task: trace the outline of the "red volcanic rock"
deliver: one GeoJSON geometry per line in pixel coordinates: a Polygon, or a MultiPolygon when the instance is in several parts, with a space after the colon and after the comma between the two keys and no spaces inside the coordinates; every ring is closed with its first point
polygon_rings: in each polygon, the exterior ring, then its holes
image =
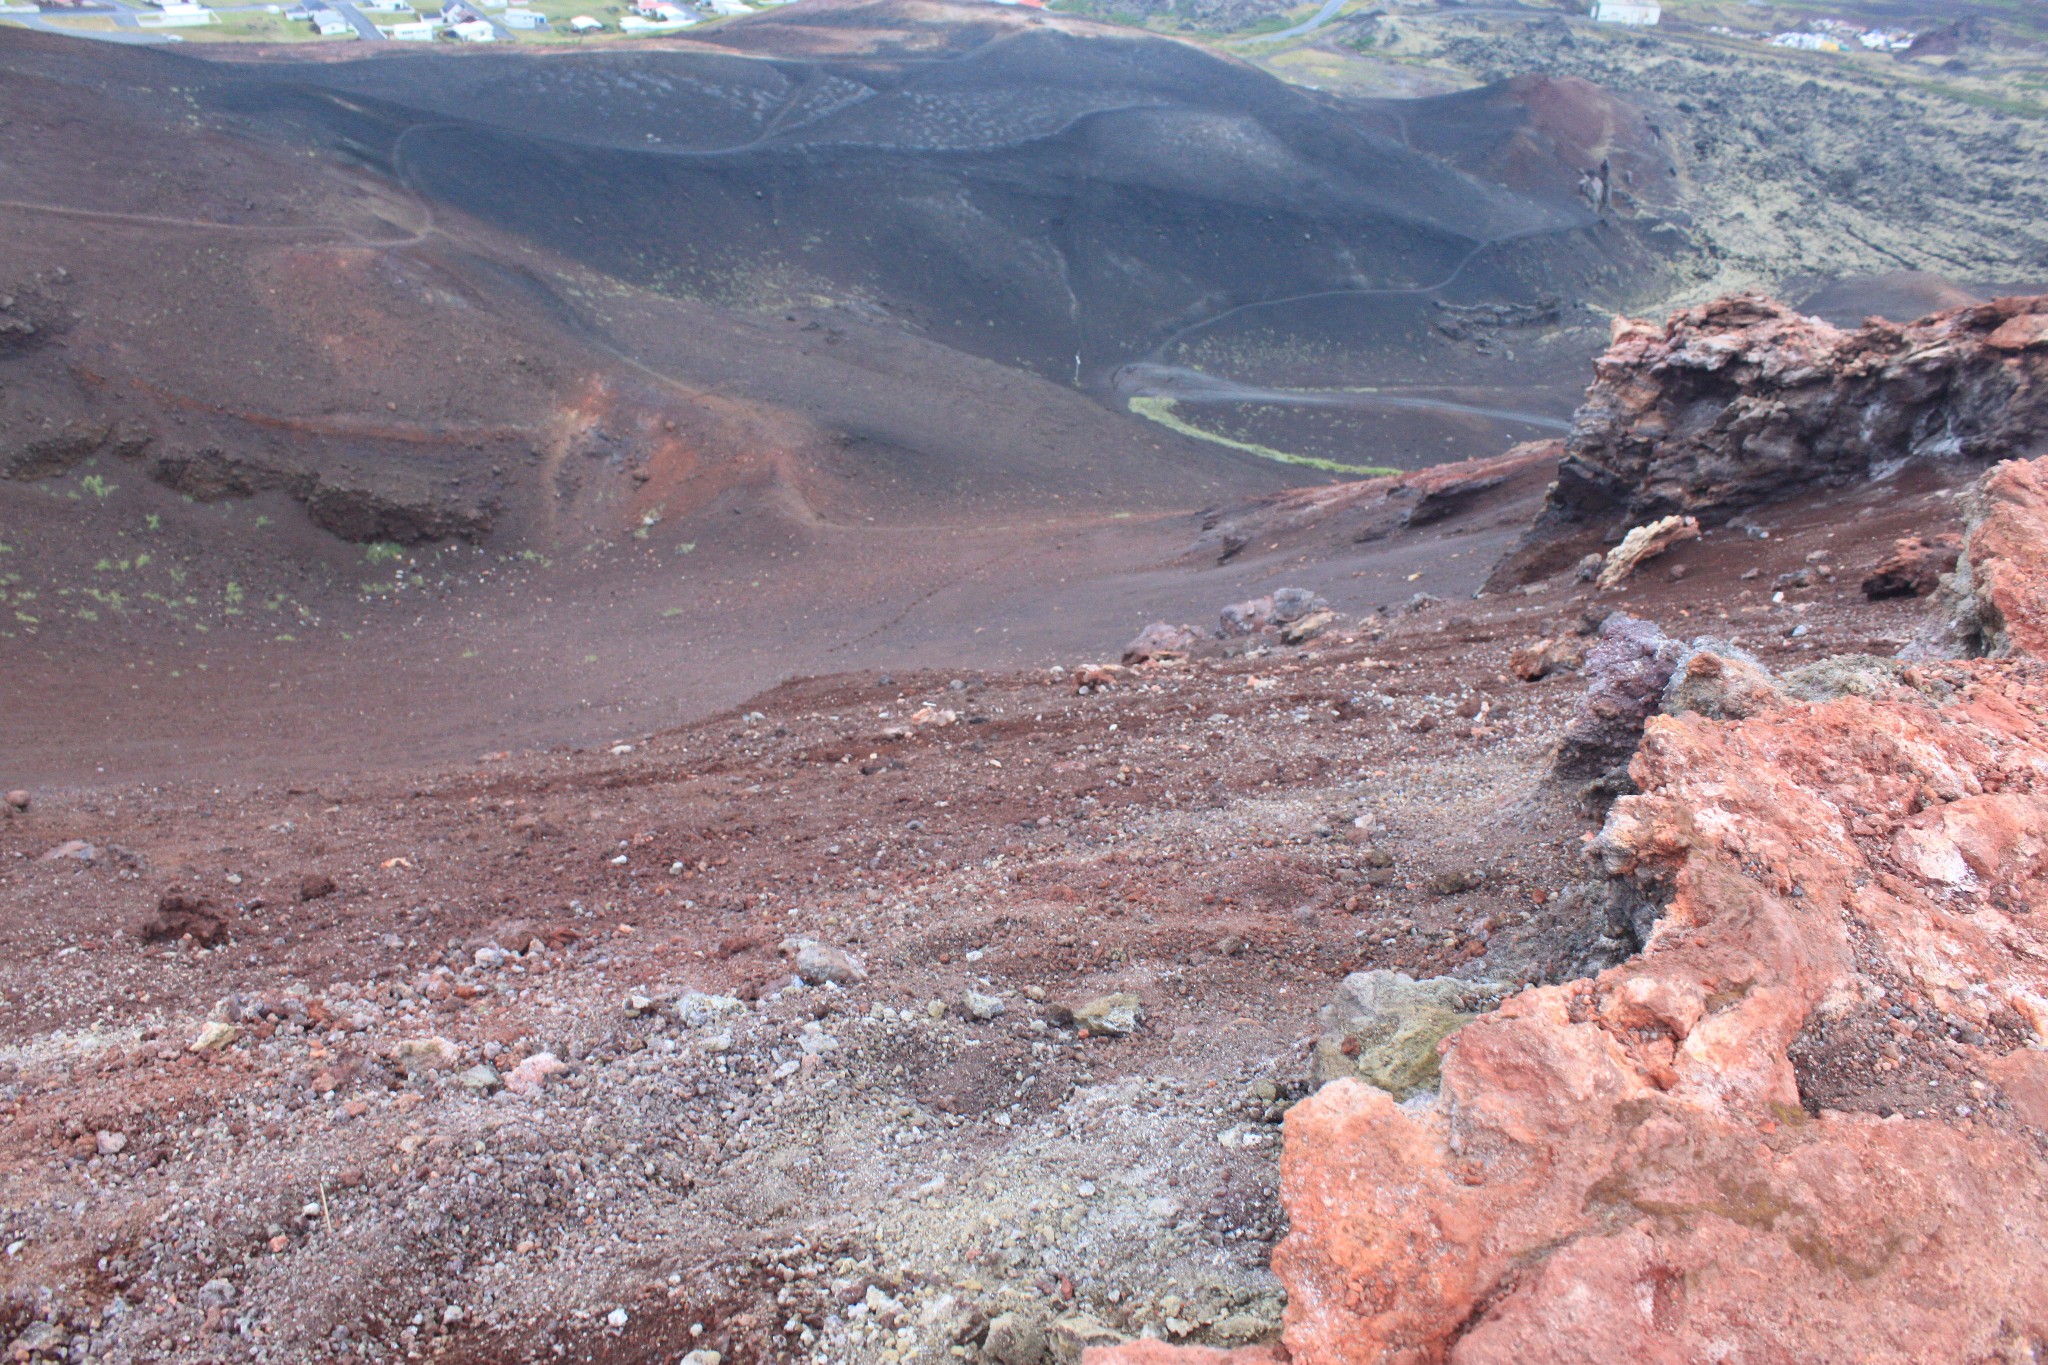
{"type": "Polygon", "coordinates": [[[1737,295],[1675,314],[1662,324],[1620,319],[1576,419],[1543,513],[1493,577],[1503,587],[1557,572],[1613,533],[1667,514],[1696,514],[1705,524],[1808,485],[1868,478],[1872,470],[1915,458],[1991,460],[2035,455],[2048,445],[2048,348],[2034,343],[2048,324],[2048,297],[2008,298],[1947,310],[1905,325],[1874,319],[1859,330],[1842,330],[1759,295],[1737,295]]]}
{"type": "Polygon", "coordinates": [[[1975,497],[1964,557],[1968,571],[1959,575],[1969,615],[1965,653],[1988,655],[2021,653],[2048,658],[2048,538],[2048,464],[2037,460],[2001,464],[1982,481],[1975,497]]]}
{"type": "Polygon", "coordinates": [[[1527,992],[1447,1042],[1440,1099],[1412,1110],[1359,1083],[1337,1082],[1289,1113],[1283,1178],[1293,1229],[1274,1261],[1291,1292],[1286,1341],[1297,1361],[1777,1359],[1987,1359],[2048,1333],[2048,1163],[2020,1105],[1998,1107],[2007,1089],[2030,1097],[2048,1078],[2048,996],[2042,970],[2048,848],[2048,670],[2031,662],[1950,667],[1938,681],[1960,690],[1948,707],[1850,698],[1733,723],[1655,716],[1633,773],[1644,794],[1618,801],[1598,848],[1612,871],[1670,888],[1671,901],[1643,956],[1592,979],[1527,992]],[[1894,1005],[1909,1019],[1963,1019],[1984,1044],[1937,1047],[1938,1075],[1893,1087],[1887,1073],[1805,1078],[1794,1045],[1818,1027],[1885,1037],[1894,1005]],[[1839,1107],[1815,1106],[1806,1091],[1826,1085],[1839,1107]]]}
{"type": "Polygon", "coordinates": [[[1522,443],[1497,456],[1438,465],[1410,473],[1289,489],[1205,514],[1202,535],[1188,551],[1191,560],[1225,563],[1251,545],[1295,547],[1318,536],[1339,545],[1382,538],[1400,528],[1425,525],[1484,508],[1496,499],[1531,495],[1543,489],[1564,449],[1561,440],[1522,443]]]}
{"type": "Polygon", "coordinates": [[[1209,637],[1195,627],[1162,621],[1149,624],[1125,647],[1122,657],[1123,665],[1132,666],[1144,663],[1184,658],[1207,642],[1209,637]]]}
{"type": "Polygon", "coordinates": [[[146,943],[179,940],[189,935],[199,946],[210,947],[226,941],[228,934],[227,918],[211,898],[175,887],[163,893],[153,914],[141,922],[135,929],[136,937],[146,943]]]}
{"type": "Polygon", "coordinates": [[[1630,773],[1641,794],[1617,800],[1592,850],[1603,869],[1665,905],[1640,955],[1595,977],[1526,991],[1444,1041],[1440,1095],[1404,1105],[1359,1081],[1337,1080],[1288,1112],[1282,1181],[1291,1227],[1273,1262],[1290,1293],[1283,1341],[1294,1362],[1825,1361],[2035,1360],[2048,1331],[2048,662],[2026,656],[2048,584],[2022,551],[2048,543],[2048,460],[1988,475],[1971,549],[1981,546],[2013,657],[1913,666],[1886,696],[1788,703],[1744,719],[1652,715],[1630,773]]]}
{"type": "Polygon", "coordinates": [[[1158,1340],[1141,1340],[1113,1348],[1091,1348],[1083,1352],[1080,1365],[1285,1365],[1285,1357],[1269,1347],[1261,1346],[1229,1351],[1200,1347],[1171,1345],[1158,1340]]]}
{"type": "Polygon", "coordinates": [[[1896,541],[1892,550],[1861,583],[1862,592],[1872,600],[1913,596],[1926,596],[1934,591],[1941,576],[1956,568],[1961,541],[1954,535],[1938,535],[1930,540],[1912,535],[1896,541]]]}
{"type": "Polygon", "coordinates": [[[1999,325],[1986,340],[1988,345],[2003,350],[2023,350],[2048,344],[2048,312],[2028,311],[2011,317],[1999,325]]]}
{"type": "Polygon", "coordinates": [[[1584,665],[1586,651],[1583,644],[1574,638],[1566,637],[1540,639],[1512,651],[1508,660],[1509,671],[1524,682],[1534,682],[1557,673],[1575,671],[1584,665]]]}

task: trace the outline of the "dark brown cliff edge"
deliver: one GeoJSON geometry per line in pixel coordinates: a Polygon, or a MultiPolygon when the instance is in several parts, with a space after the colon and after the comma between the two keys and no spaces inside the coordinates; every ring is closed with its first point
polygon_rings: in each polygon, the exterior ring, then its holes
{"type": "Polygon", "coordinates": [[[1675,314],[1662,325],[1620,317],[1575,421],[1556,480],[1535,523],[1494,573],[1489,588],[1511,588],[1557,572],[1639,523],[1678,512],[1712,524],[1805,487],[1888,476],[1912,461],[1986,462],[2041,454],[2048,437],[2048,297],[2018,297],[1952,309],[1906,324],[1871,318],[1860,330],[1842,330],[1766,297],[1744,293],[1675,314]]]}

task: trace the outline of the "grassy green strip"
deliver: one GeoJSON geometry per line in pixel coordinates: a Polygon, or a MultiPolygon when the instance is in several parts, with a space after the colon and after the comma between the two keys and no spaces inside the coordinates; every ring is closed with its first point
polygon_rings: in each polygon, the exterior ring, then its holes
{"type": "Polygon", "coordinates": [[[1288,453],[1263,445],[1239,440],[1196,427],[1177,414],[1174,400],[1169,397],[1131,397],[1128,407],[1131,411],[1183,435],[1246,452],[1272,461],[1363,477],[1382,477],[1400,475],[1403,471],[1391,467],[1351,465],[1325,459],[1288,453]]]}

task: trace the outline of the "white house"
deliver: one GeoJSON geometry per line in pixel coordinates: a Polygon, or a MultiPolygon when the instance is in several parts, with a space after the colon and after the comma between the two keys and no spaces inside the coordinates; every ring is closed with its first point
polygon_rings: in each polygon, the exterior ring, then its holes
{"type": "Polygon", "coordinates": [[[502,20],[506,27],[516,30],[539,30],[548,28],[548,20],[542,13],[528,9],[509,6],[502,15],[502,20]]]}
{"type": "Polygon", "coordinates": [[[311,12],[310,19],[316,33],[322,37],[354,36],[355,31],[352,25],[344,17],[334,10],[322,8],[311,12]]]}
{"type": "Polygon", "coordinates": [[[603,31],[604,25],[593,17],[585,15],[573,16],[569,21],[569,28],[571,32],[579,35],[599,32],[603,31]]]}
{"type": "Polygon", "coordinates": [[[1659,23],[1661,16],[1661,5],[1654,0],[1594,0],[1590,16],[1596,22],[1635,26],[1653,26],[1659,23]]]}
{"type": "Polygon", "coordinates": [[[472,19],[453,24],[448,30],[461,42],[491,42],[496,40],[496,31],[490,24],[480,19],[472,19]]]}
{"type": "Polygon", "coordinates": [[[680,15],[670,19],[654,20],[636,15],[626,15],[619,20],[619,28],[622,33],[645,34],[670,32],[692,25],[696,20],[680,15]]]}
{"type": "Polygon", "coordinates": [[[217,17],[212,10],[194,3],[174,3],[166,4],[156,13],[141,13],[136,16],[139,25],[150,27],[187,27],[202,26],[217,22],[217,17]]]}
{"type": "Polygon", "coordinates": [[[748,14],[754,12],[752,7],[737,0],[703,0],[704,7],[708,9],[715,15],[724,16],[748,14]]]}
{"type": "Polygon", "coordinates": [[[396,41],[430,42],[434,38],[437,25],[428,19],[409,22],[402,22],[381,30],[387,38],[396,41]]]}

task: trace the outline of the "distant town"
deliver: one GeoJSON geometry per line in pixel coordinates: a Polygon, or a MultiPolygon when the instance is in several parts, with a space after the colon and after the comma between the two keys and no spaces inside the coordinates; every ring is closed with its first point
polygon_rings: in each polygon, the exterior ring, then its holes
{"type": "MultiPolygon", "coordinates": [[[[572,41],[604,35],[642,37],[677,33],[708,21],[749,14],[794,2],[788,0],[520,0],[298,0],[294,3],[200,3],[196,0],[0,0],[0,17],[51,31],[130,42],[175,42],[184,40],[434,42],[572,41]]],[[[1042,8],[1043,0],[996,0],[1042,8]]]]}
{"type": "Polygon", "coordinates": [[[678,32],[709,20],[747,14],[793,1],[781,0],[624,0],[620,3],[596,4],[583,0],[389,0],[299,0],[295,3],[202,4],[194,0],[0,0],[0,16],[40,18],[39,27],[132,41],[175,40],[190,37],[260,41],[364,41],[489,43],[519,40],[574,39],[608,33],[635,36],[678,32]]]}
{"type": "MultiPolygon", "coordinates": [[[[1708,31],[1724,37],[1766,41],[1773,47],[1819,52],[1841,52],[1856,47],[1874,51],[1903,52],[1911,49],[1919,34],[1911,30],[1867,28],[1841,19],[1823,18],[1812,21],[1806,29],[1767,34],[1712,25],[1708,31]]],[[[1592,0],[1589,16],[1596,22],[1642,27],[1655,26],[1661,22],[1662,6],[1654,0],[1592,0]]]]}
{"type": "MultiPolygon", "coordinates": [[[[645,37],[678,33],[702,23],[790,4],[795,0],[511,0],[298,0],[294,3],[202,3],[198,0],[0,0],[0,16],[54,31],[137,42],[201,39],[253,41],[368,41],[488,43],[514,41],[570,41],[603,36],[645,37]]],[[[1704,31],[1781,48],[1824,53],[1864,50],[1898,53],[1910,51],[1919,35],[1912,30],[1873,28],[1824,17],[1798,30],[1770,33],[1713,25],[1704,31]]],[[[1659,0],[1592,0],[1584,13],[1596,23],[1645,28],[1660,25],[1664,16],[1659,0]]],[[[1328,5],[1303,31],[1334,15],[1342,5],[1328,5]]],[[[1044,7],[1046,0],[995,0],[999,3],[1044,7]]]]}

